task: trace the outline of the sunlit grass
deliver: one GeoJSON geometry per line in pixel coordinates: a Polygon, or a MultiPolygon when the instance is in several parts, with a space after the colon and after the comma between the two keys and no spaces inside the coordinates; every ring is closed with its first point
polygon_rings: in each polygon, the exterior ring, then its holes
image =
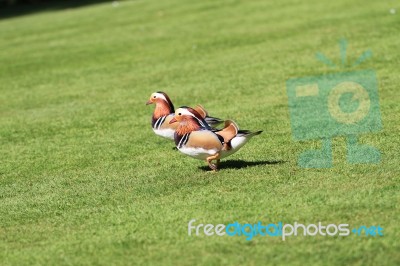
{"type": "Polygon", "coordinates": [[[285,2],[251,1],[122,1],[117,8],[110,3],[11,18],[0,21],[0,265],[129,264],[218,265],[222,264],[367,265],[399,265],[399,164],[397,144],[399,140],[399,55],[398,14],[390,15],[388,3],[376,1],[333,1],[285,2]],[[308,148],[318,147],[318,142],[293,142],[291,135],[285,83],[288,78],[329,73],[330,69],[315,59],[315,52],[322,52],[336,63],[340,62],[338,40],[344,37],[349,41],[348,56],[353,61],[369,48],[375,55],[355,69],[376,69],[378,79],[383,128],[379,134],[361,136],[362,141],[382,150],[382,162],[377,165],[351,165],[346,162],[346,146],[343,137],[333,139],[334,167],[330,169],[302,169],[297,166],[297,155],[308,148]],[[215,116],[233,119],[244,129],[265,131],[254,138],[238,153],[226,159],[225,167],[215,174],[204,170],[205,163],[187,157],[172,149],[173,143],[155,136],[150,127],[152,107],[144,105],[150,94],[160,90],[167,91],[176,106],[202,104],[215,116]],[[280,239],[256,237],[251,242],[239,237],[188,237],[186,224],[193,218],[203,223],[258,222],[348,223],[352,225],[382,225],[385,237],[294,237],[283,243],[280,239]]]}

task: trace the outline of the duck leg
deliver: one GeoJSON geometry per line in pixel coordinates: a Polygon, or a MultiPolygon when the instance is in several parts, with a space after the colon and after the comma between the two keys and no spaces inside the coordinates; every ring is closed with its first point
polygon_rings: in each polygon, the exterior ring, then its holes
{"type": "Polygon", "coordinates": [[[211,156],[207,157],[206,162],[207,160],[208,165],[212,170],[216,171],[218,166],[220,154],[218,153],[215,154],[211,156]],[[215,160],[217,161],[217,164],[213,164],[212,161],[215,160]]]}

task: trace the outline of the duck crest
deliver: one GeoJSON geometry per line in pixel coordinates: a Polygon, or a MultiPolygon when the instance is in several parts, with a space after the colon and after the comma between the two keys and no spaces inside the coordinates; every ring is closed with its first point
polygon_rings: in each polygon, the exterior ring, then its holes
{"type": "Polygon", "coordinates": [[[161,91],[158,91],[160,92],[156,92],[162,94],[164,97],[169,107],[170,111],[170,113],[174,113],[175,109],[174,110],[174,106],[172,102],[167,94],[161,91]]]}
{"type": "MultiPolygon", "coordinates": [[[[184,108],[186,109],[193,115],[191,119],[189,119],[191,127],[196,127],[195,125],[199,126],[201,128],[197,129],[193,129],[195,130],[204,129],[211,130],[211,128],[201,115],[194,109],[190,107],[184,106],[180,108],[184,108]]],[[[193,131],[192,129],[191,131],[193,131]]]]}
{"type": "Polygon", "coordinates": [[[163,95],[163,99],[161,98],[158,99],[156,103],[156,107],[153,114],[154,118],[157,119],[163,116],[165,116],[174,113],[174,106],[168,95],[163,92],[156,92],[163,95]]]}

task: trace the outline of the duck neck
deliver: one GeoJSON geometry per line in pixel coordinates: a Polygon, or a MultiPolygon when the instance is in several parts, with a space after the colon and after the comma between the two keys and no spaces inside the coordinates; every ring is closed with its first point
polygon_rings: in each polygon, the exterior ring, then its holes
{"type": "Polygon", "coordinates": [[[174,111],[168,103],[164,101],[159,101],[161,102],[157,102],[156,105],[155,109],[153,113],[153,120],[156,120],[160,118],[161,117],[166,116],[173,113],[174,111]]]}
{"type": "Polygon", "coordinates": [[[179,136],[183,136],[184,135],[201,129],[201,127],[197,122],[193,120],[188,120],[190,121],[181,122],[176,130],[177,135],[179,136]]]}

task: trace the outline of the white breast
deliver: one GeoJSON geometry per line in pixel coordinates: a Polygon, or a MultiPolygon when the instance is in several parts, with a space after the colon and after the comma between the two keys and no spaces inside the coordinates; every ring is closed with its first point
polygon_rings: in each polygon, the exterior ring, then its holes
{"type": "Polygon", "coordinates": [[[174,138],[174,132],[176,132],[172,129],[167,128],[165,129],[154,129],[152,130],[156,133],[155,134],[165,138],[168,138],[173,140],[174,138]]]}
{"type": "Polygon", "coordinates": [[[178,148],[180,149],[178,150],[187,155],[197,159],[204,160],[208,157],[218,152],[218,150],[214,149],[207,150],[203,148],[199,148],[187,147],[183,146],[182,148],[178,148]]]}

